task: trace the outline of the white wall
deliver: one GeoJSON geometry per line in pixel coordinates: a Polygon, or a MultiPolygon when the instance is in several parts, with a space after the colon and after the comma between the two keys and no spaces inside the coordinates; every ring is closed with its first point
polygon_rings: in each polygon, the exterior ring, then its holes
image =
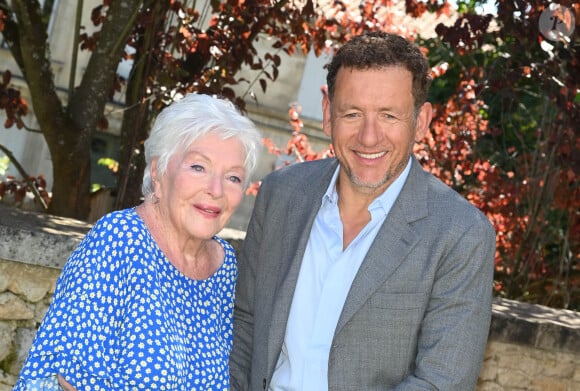
{"type": "MultiPolygon", "coordinates": [[[[47,189],[51,189],[53,181],[52,165],[47,144],[41,134],[31,132],[24,129],[17,129],[14,125],[11,129],[0,128],[0,143],[12,153],[22,166],[28,175],[36,177],[42,175],[47,183],[47,189]]],[[[10,175],[21,180],[21,175],[16,169],[11,162],[6,175],[10,175]]],[[[4,112],[0,112],[0,123],[3,124],[6,118],[4,112]]],[[[4,153],[0,151],[2,157],[4,153]]]]}
{"type": "Polygon", "coordinates": [[[301,80],[298,92],[297,101],[302,107],[301,117],[319,121],[322,121],[322,113],[321,102],[322,98],[321,87],[326,85],[326,78],[327,70],[323,67],[331,60],[331,56],[325,52],[317,58],[312,50],[307,56],[302,80],[301,80]]]}

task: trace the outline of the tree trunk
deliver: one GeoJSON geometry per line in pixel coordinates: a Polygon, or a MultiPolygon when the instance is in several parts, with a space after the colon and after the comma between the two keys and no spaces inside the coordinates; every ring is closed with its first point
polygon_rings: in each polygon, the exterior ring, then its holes
{"type": "Polygon", "coordinates": [[[92,54],[80,84],[69,98],[68,107],[65,109],[56,92],[49,54],[49,47],[46,27],[41,19],[41,15],[38,0],[12,0],[12,9],[18,23],[8,23],[6,34],[11,38],[10,49],[24,76],[28,85],[34,112],[51,154],[54,180],[52,191],[52,198],[48,211],[53,214],[85,220],[90,211],[90,149],[92,137],[103,114],[127,38],[131,31],[142,4],[142,0],[118,0],[111,2],[108,7],[107,16],[102,26],[96,47],[92,54]]]}
{"type": "Polygon", "coordinates": [[[149,125],[148,115],[149,111],[149,107],[147,103],[137,103],[125,111],[121,131],[120,153],[119,164],[119,173],[114,209],[122,209],[137,205],[141,202],[141,193],[142,178],[145,164],[143,143],[148,134],[149,125]]]}
{"type": "Polygon", "coordinates": [[[66,114],[56,91],[49,55],[46,27],[42,22],[38,2],[29,0],[15,0],[11,3],[18,23],[11,26],[12,30],[9,35],[12,39],[10,48],[28,84],[33,108],[36,118],[47,143],[52,158],[54,179],[52,199],[47,212],[67,217],[84,218],[89,212],[89,170],[90,134],[83,133],[66,114]]]}
{"type": "Polygon", "coordinates": [[[52,158],[54,178],[53,186],[52,197],[48,210],[49,213],[61,216],[85,220],[90,210],[90,159],[86,159],[90,154],[90,143],[79,143],[74,148],[66,144],[57,144],[51,143],[50,153],[52,158]]]}

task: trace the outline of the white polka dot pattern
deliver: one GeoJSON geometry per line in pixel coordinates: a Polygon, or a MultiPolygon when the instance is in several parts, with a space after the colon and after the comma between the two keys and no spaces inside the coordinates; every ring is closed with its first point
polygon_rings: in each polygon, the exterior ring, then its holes
{"type": "Polygon", "coordinates": [[[167,259],[157,246],[143,222],[132,208],[110,213],[97,222],[68,260],[58,281],[53,301],[39,329],[14,390],[30,390],[37,389],[60,390],[54,380],[57,373],[61,374],[79,390],[225,390],[229,389],[228,358],[232,346],[233,330],[232,318],[237,267],[233,247],[221,238],[215,237],[225,250],[224,263],[214,275],[205,280],[192,280],[180,273],[167,259]]]}

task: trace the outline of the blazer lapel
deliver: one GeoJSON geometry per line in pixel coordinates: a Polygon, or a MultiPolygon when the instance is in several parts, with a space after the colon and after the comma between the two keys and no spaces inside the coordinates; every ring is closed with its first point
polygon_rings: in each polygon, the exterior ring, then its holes
{"type": "Polygon", "coordinates": [[[295,191],[287,195],[287,199],[279,201],[292,211],[288,215],[288,220],[284,225],[290,229],[282,228],[283,237],[275,238],[270,237],[270,240],[279,240],[281,244],[281,252],[279,260],[279,269],[277,277],[277,289],[275,296],[272,314],[272,323],[269,331],[268,346],[268,373],[272,374],[282,347],[289,313],[303,257],[309,238],[310,231],[321,204],[322,198],[327,189],[338,162],[334,159],[329,159],[323,167],[317,166],[316,170],[310,174],[302,181],[303,187],[294,189],[295,191]]]}
{"type": "Polygon", "coordinates": [[[392,273],[405,259],[411,250],[420,239],[418,235],[412,228],[410,223],[427,216],[427,181],[424,177],[425,173],[416,160],[412,158],[412,167],[405,184],[378,233],[356,275],[347,297],[335,331],[335,336],[355,313],[388,278],[392,273]]]}

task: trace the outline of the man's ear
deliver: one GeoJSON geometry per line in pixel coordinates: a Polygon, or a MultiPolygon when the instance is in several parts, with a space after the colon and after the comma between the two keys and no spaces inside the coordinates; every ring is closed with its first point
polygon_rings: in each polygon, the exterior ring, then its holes
{"type": "Polygon", "coordinates": [[[322,125],[324,133],[328,136],[331,137],[331,104],[328,95],[328,93],[324,93],[322,98],[322,102],[323,118],[322,125]]]}
{"type": "Polygon", "coordinates": [[[421,107],[417,116],[415,128],[415,142],[421,142],[427,133],[430,124],[432,119],[433,111],[431,103],[425,102],[421,107]]]}

